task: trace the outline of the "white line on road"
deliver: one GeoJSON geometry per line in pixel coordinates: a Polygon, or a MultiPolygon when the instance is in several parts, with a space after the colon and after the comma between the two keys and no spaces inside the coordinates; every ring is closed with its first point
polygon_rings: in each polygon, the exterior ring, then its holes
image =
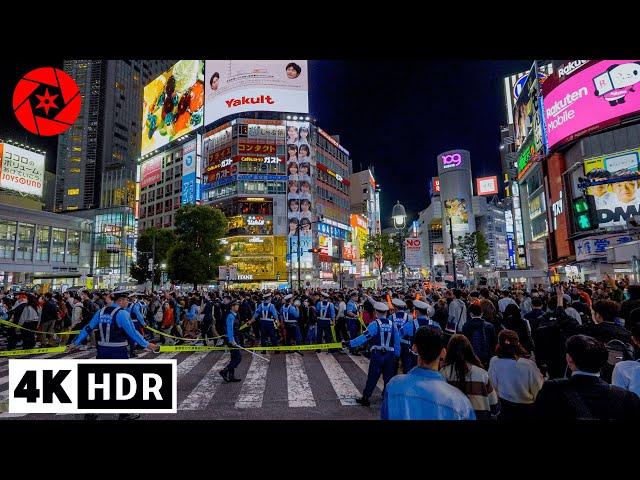
{"type": "Polygon", "coordinates": [[[198,352],[194,353],[188,357],[182,362],[178,364],[177,369],[177,379],[179,379],[185,375],[199,363],[209,352],[198,352]]]}
{"type": "Polygon", "coordinates": [[[330,382],[340,401],[343,406],[358,405],[355,400],[361,396],[359,391],[331,353],[319,353],[317,356],[330,381],[330,382]]]}
{"type": "MultiPolygon", "coordinates": [[[[236,408],[261,408],[263,400],[266,383],[267,371],[270,363],[257,356],[253,356],[250,367],[246,375],[246,379],[243,383],[239,397],[235,405],[236,408]]],[[[270,359],[270,354],[266,353],[266,358],[270,359]]]]}
{"type": "Polygon", "coordinates": [[[229,356],[226,352],[211,368],[203,377],[196,387],[191,392],[181,403],[178,410],[204,410],[207,406],[219,385],[224,381],[218,372],[224,368],[229,361],[229,356]]]}
{"type": "Polygon", "coordinates": [[[304,364],[301,356],[297,354],[292,353],[286,355],[287,383],[289,407],[315,407],[316,405],[306,372],[304,368],[304,364]]]}
{"type": "MultiPolygon", "coordinates": [[[[361,356],[357,356],[350,354],[348,354],[352,361],[364,372],[368,375],[369,361],[366,357],[361,356]]],[[[380,391],[384,391],[384,383],[382,375],[378,380],[376,385],[380,391]]]]}

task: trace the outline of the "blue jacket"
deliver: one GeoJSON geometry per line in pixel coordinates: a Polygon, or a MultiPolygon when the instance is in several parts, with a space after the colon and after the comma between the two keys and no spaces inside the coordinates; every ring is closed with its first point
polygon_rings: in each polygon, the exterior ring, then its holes
{"type": "Polygon", "coordinates": [[[285,322],[297,322],[299,318],[299,313],[298,308],[292,305],[286,306],[286,305],[281,307],[281,313],[280,318],[285,322]]]}
{"type": "Polygon", "coordinates": [[[326,309],[325,318],[328,318],[332,320],[335,318],[335,307],[333,303],[327,300],[317,302],[316,307],[317,314],[318,316],[318,320],[323,320],[322,315],[323,310],[322,305],[323,301],[324,303],[329,305],[325,305],[326,309]]]}
{"type": "Polygon", "coordinates": [[[145,316],[142,311],[142,306],[140,302],[136,302],[131,305],[129,310],[131,315],[132,320],[137,321],[143,326],[145,326],[144,316],[145,316]]]}
{"type": "Polygon", "coordinates": [[[235,339],[234,334],[238,333],[239,325],[238,315],[230,310],[226,318],[226,335],[229,343],[234,343],[235,339]]]}
{"type": "Polygon", "coordinates": [[[278,314],[275,307],[272,303],[261,302],[257,308],[253,316],[254,320],[256,318],[263,320],[262,312],[265,311],[268,320],[272,321],[278,318],[278,314]]]}
{"type": "MultiPolygon", "coordinates": [[[[143,347],[146,348],[149,342],[145,340],[142,336],[134,327],[130,315],[125,309],[122,309],[116,313],[115,319],[117,326],[124,330],[127,336],[143,347]]],[[[89,323],[81,332],[73,343],[76,345],[80,345],[87,337],[92,330],[99,326],[102,309],[96,311],[93,317],[89,323]]],[[[110,307],[117,307],[117,304],[111,302],[110,307]]]]}
{"type": "Polygon", "coordinates": [[[414,367],[408,374],[395,376],[387,384],[381,409],[381,419],[386,420],[475,420],[476,416],[468,397],[458,389],[448,383],[441,374],[433,370],[418,367],[414,367]]]}
{"type": "MultiPolygon", "coordinates": [[[[378,322],[374,320],[375,321],[370,322],[364,333],[349,342],[349,347],[354,348],[360,346],[367,342],[369,339],[373,343],[371,344],[380,345],[380,332],[378,322]]],[[[392,332],[393,337],[389,346],[393,346],[394,350],[394,355],[399,358],[400,354],[400,335],[394,324],[392,332]]],[[[390,320],[383,317],[375,319],[385,323],[392,323],[390,320]]]]}
{"type": "MultiPolygon", "coordinates": [[[[400,330],[400,334],[405,343],[412,341],[415,334],[414,319],[412,318],[406,321],[400,330]]],[[[419,317],[415,319],[415,320],[418,324],[418,327],[425,326],[431,326],[435,328],[441,329],[440,325],[436,322],[426,317],[419,317]]]]}

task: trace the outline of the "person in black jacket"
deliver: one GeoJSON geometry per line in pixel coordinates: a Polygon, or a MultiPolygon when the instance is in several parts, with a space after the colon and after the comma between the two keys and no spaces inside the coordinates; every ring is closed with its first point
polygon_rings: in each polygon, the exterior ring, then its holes
{"type": "Polygon", "coordinates": [[[536,346],[535,355],[537,365],[543,373],[547,373],[552,378],[561,378],[565,376],[567,365],[565,351],[566,340],[573,335],[579,333],[580,326],[575,319],[564,312],[562,287],[557,288],[558,295],[550,298],[548,304],[548,312],[538,320],[538,326],[533,332],[532,336],[536,346]]]}
{"type": "Polygon", "coordinates": [[[511,303],[506,306],[503,316],[503,319],[502,323],[506,329],[512,330],[517,333],[522,345],[528,353],[532,353],[534,350],[534,344],[531,333],[527,324],[522,318],[520,308],[516,305],[511,303]]]}
{"type": "Polygon", "coordinates": [[[620,309],[619,304],[611,300],[599,300],[593,304],[593,318],[594,324],[588,325],[581,332],[595,338],[605,344],[614,339],[620,340],[626,343],[631,343],[631,334],[629,330],[616,324],[614,319],[618,316],[620,309]]]}
{"type": "Polygon", "coordinates": [[[629,299],[622,302],[620,313],[620,317],[624,319],[626,328],[631,329],[636,320],[634,318],[632,324],[631,312],[636,309],[640,308],[640,285],[629,285],[627,289],[630,296],[629,299]]]}
{"type": "Polygon", "coordinates": [[[483,368],[487,369],[497,343],[496,333],[493,325],[482,318],[482,307],[477,303],[472,303],[469,307],[470,318],[464,325],[461,332],[468,338],[473,348],[474,353],[483,364],[483,368]]]}
{"type": "Polygon", "coordinates": [[[538,325],[542,317],[544,317],[545,313],[543,309],[543,300],[537,296],[532,298],[531,302],[532,306],[532,310],[523,316],[528,321],[530,326],[531,332],[534,332],[538,327],[538,325]]]}
{"type": "MultiPolygon", "coordinates": [[[[17,300],[13,306],[8,312],[8,321],[12,321],[14,323],[19,324],[22,313],[27,304],[27,292],[20,292],[17,296],[17,300]]],[[[19,329],[15,328],[7,328],[7,350],[13,350],[16,348],[19,337],[19,329]]]]}
{"type": "Polygon", "coordinates": [[[567,362],[572,373],[571,378],[546,381],[538,394],[535,403],[536,417],[541,419],[568,420],[584,419],[595,420],[640,420],[640,397],[633,393],[608,384],[599,378],[599,372],[607,361],[608,355],[604,343],[585,335],[574,335],[566,341],[567,362]]]}

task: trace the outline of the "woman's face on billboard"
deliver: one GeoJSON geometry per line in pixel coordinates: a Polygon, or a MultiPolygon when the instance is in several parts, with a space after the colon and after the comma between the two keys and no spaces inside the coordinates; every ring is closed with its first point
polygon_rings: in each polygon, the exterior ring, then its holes
{"type": "Polygon", "coordinates": [[[634,200],[637,187],[637,181],[633,181],[619,182],[613,184],[613,191],[616,195],[619,201],[625,203],[625,204],[630,203],[634,200]]]}

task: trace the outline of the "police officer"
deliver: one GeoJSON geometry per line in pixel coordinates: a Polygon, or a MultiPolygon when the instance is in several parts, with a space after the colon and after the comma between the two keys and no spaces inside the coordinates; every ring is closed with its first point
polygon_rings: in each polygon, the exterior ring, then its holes
{"type": "MultiPolygon", "coordinates": [[[[345,313],[346,318],[347,316],[347,323],[349,335],[349,339],[355,339],[359,334],[358,306],[357,303],[358,293],[354,291],[350,293],[349,300],[346,306],[345,313]]],[[[351,353],[355,355],[361,355],[355,350],[351,348],[351,353]]]]}
{"type": "Polygon", "coordinates": [[[251,323],[255,322],[259,317],[260,323],[259,322],[260,328],[261,346],[267,346],[267,339],[270,339],[271,345],[276,346],[278,342],[276,329],[274,324],[277,320],[278,314],[274,306],[270,301],[271,293],[263,294],[263,300],[259,305],[256,310],[251,321],[251,323]]]}
{"type": "Polygon", "coordinates": [[[317,339],[316,343],[320,344],[323,343],[332,343],[332,339],[331,328],[334,324],[335,316],[335,307],[333,303],[329,301],[329,294],[325,292],[322,292],[323,299],[317,302],[316,309],[318,315],[317,322],[317,339]]]}
{"type": "Polygon", "coordinates": [[[281,320],[286,332],[286,344],[287,346],[291,345],[291,340],[294,339],[297,346],[301,343],[301,335],[298,323],[300,316],[298,308],[290,303],[293,296],[293,294],[289,294],[284,297],[285,304],[281,307],[281,320]]]}
{"type": "Polygon", "coordinates": [[[396,371],[396,360],[400,353],[400,338],[399,333],[392,320],[388,316],[388,305],[382,302],[374,302],[373,306],[376,312],[376,319],[369,324],[366,331],[355,339],[342,343],[352,348],[360,346],[369,340],[370,344],[371,355],[366,383],[362,397],[355,401],[361,405],[369,407],[372,393],[381,374],[382,374],[385,387],[396,371]]]}
{"type": "MultiPolygon", "coordinates": [[[[129,338],[144,348],[155,351],[159,351],[159,346],[145,340],[139,332],[135,330],[130,314],[126,310],[128,303],[128,291],[116,291],[106,297],[107,305],[96,312],[87,326],[82,330],[73,343],[67,347],[68,351],[78,348],[93,330],[97,328],[99,336],[96,359],[129,359],[127,347],[129,338]]],[[[132,415],[120,414],[119,419],[137,419],[140,415],[132,415]]],[[[86,415],[85,419],[95,419],[98,415],[86,415]]]]}
{"type": "MultiPolygon", "coordinates": [[[[142,334],[144,330],[141,330],[146,326],[145,319],[146,318],[148,305],[143,300],[138,298],[138,294],[134,292],[128,296],[131,302],[126,310],[130,313],[134,328],[142,334]]],[[[136,343],[130,339],[129,342],[130,356],[135,358],[136,343]]]]}
{"type": "Polygon", "coordinates": [[[391,302],[395,308],[395,312],[390,315],[390,318],[394,323],[396,327],[399,331],[410,317],[409,313],[406,309],[407,305],[404,301],[399,298],[393,298],[391,302]]]}
{"type": "Polygon", "coordinates": [[[238,313],[240,305],[239,301],[236,300],[229,303],[230,310],[226,317],[225,326],[226,343],[230,348],[230,361],[226,367],[219,372],[225,382],[239,382],[240,380],[234,376],[235,370],[241,362],[241,354],[238,347],[243,346],[243,341],[239,330],[240,324],[238,313]]]}
{"type": "Polygon", "coordinates": [[[412,303],[418,314],[417,319],[410,319],[405,322],[400,331],[401,339],[401,357],[403,373],[408,373],[417,363],[417,357],[411,350],[413,343],[413,338],[418,328],[422,326],[433,326],[441,330],[440,325],[431,319],[435,311],[433,307],[427,303],[420,300],[416,300],[412,303]]]}

